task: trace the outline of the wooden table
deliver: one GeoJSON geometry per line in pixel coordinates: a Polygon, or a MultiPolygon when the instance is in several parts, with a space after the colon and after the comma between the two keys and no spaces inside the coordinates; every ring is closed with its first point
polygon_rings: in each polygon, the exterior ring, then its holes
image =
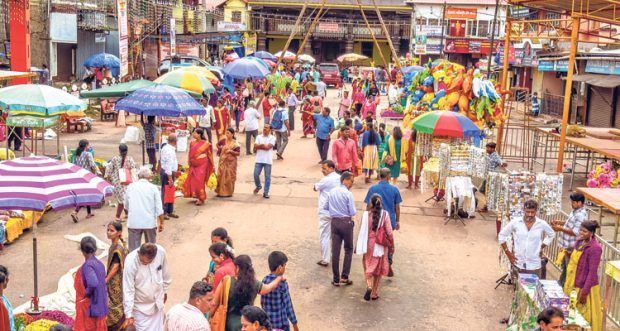
{"type": "MultiPolygon", "coordinates": [[[[618,229],[620,221],[620,189],[610,188],[587,188],[581,187],[576,189],[577,192],[583,193],[588,200],[593,202],[599,206],[608,210],[617,216],[616,219],[614,229],[614,239],[613,244],[615,245],[619,242],[617,241],[618,233],[618,229]]],[[[602,217],[602,212],[599,216],[599,218],[602,217]]]]}

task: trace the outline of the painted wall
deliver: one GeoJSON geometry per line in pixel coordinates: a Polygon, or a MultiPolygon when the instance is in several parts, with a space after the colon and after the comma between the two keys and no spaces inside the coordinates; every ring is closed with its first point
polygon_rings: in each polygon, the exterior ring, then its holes
{"type": "MultiPolygon", "coordinates": [[[[386,41],[379,41],[379,45],[387,62],[391,62],[391,51],[389,45],[386,41]]],[[[373,54],[372,59],[376,65],[383,65],[383,62],[379,53],[377,46],[373,44],[373,54]]],[[[362,54],[362,41],[355,41],[353,49],[353,53],[362,54]]],[[[367,41],[372,43],[372,40],[367,41]]]]}
{"type": "Polygon", "coordinates": [[[233,12],[237,11],[241,11],[241,22],[249,26],[250,22],[250,16],[245,2],[241,0],[228,0],[224,6],[224,22],[232,22],[232,16],[233,12]]]}

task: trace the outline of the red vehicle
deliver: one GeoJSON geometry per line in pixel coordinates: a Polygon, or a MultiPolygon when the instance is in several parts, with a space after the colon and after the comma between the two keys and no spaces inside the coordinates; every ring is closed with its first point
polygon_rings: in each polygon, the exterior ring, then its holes
{"type": "Polygon", "coordinates": [[[317,68],[320,74],[321,80],[327,85],[333,85],[339,88],[342,84],[342,79],[339,68],[338,64],[334,63],[322,63],[317,66],[317,68]]]}

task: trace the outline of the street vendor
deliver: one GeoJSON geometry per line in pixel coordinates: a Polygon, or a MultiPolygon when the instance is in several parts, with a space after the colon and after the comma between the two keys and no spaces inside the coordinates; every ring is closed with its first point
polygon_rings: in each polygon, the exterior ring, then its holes
{"type": "Polygon", "coordinates": [[[557,260],[557,264],[561,266],[562,271],[558,283],[562,286],[564,286],[566,279],[566,270],[570,257],[578,238],[581,224],[588,219],[588,214],[584,207],[585,197],[581,192],[573,192],[570,196],[572,210],[568,217],[565,221],[559,220],[553,220],[551,223],[553,230],[559,233],[559,237],[558,244],[561,248],[557,260]]]}
{"type": "Polygon", "coordinates": [[[518,273],[535,274],[541,279],[542,264],[541,261],[543,256],[544,248],[550,245],[555,237],[555,233],[549,224],[536,216],[538,209],[538,203],[534,200],[529,200],[524,203],[524,216],[513,218],[507,225],[503,227],[498,236],[498,240],[502,249],[508,258],[512,267],[513,273],[518,273]],[[508,249],[507,241],[512,237],[513,241],[513,250],[508,249]]]}
{"type": "MultiPolygon", "coordinates": [[[[486,144],[486,151],[488,155],[487,164],[487,172],[495,172],[499,168],[505,168],[507,165],[507,163],[503,161],[499,155],[496,150],[496,142],[490,142],[486,144]]],[[[486,185],[487,181],[485,179],[478,191],[485,197],[484,201],[477,202],[484,207],[478,209],[477,212],[487,212],[488,210],[486,204],[486,185]]]]}

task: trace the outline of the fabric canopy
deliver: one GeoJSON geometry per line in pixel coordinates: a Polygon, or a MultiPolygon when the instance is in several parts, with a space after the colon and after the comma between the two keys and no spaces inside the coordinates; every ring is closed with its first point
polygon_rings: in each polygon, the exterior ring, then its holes
{"type": "MultiPolygon", "coordinates": [[[[595,86],[607,88],[612,88],[620,86],[620,76],[614,75],[589,74],[588,74],[577,74],[573,76],[573,82],[584,82],[590,85],[595,86]]],[[[567,78],[561,78],[565,80],[567,78]]]]}

